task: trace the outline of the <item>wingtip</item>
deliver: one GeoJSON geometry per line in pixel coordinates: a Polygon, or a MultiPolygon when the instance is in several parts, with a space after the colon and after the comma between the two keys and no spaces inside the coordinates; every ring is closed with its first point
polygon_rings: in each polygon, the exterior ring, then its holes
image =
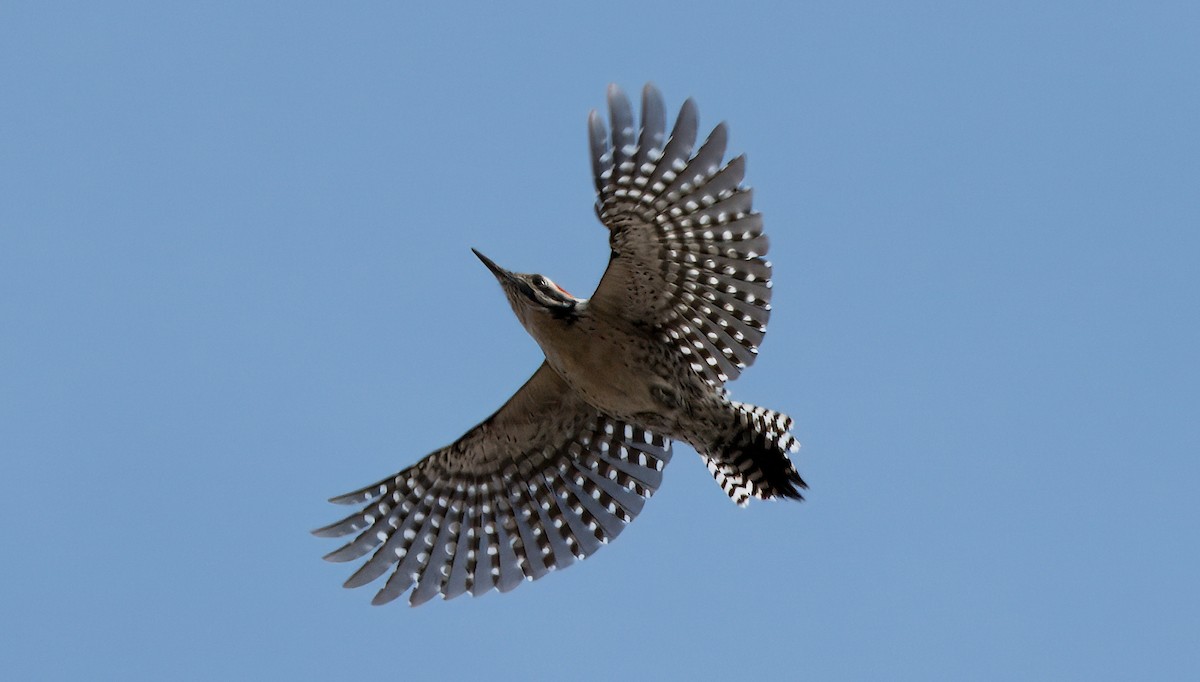
{"type": "Polygon", "coordinates": [[[400,594],[391,594],[386,592],[386,587],[377,592],[371,601],[371,606],[381,606],[389,603],[397,598],[400,594]]]}
{"type": "Polygon", "coordinates": [[[417,594],[417,590],[415,587],[410,593],[408,601],[408,606],[411,608],[415,608],[428,602],[437,596],[438,592],[430,592],[419,595],[417,594]]]}
{"type": "Polygon", "coordinates": [[[343,582],[343,587],[347,589],[352,589],[363,586],[372,582],[382,574],[379,572],[365,570],[371,565],[369,561],[361,567],[343,582]]]}
{"type": "Polygon", "coordinates": [[[349,505],[366,504],[378,497],[387,493],[387,484],[385,480],[358,490],[328,498],[328,502],[340,505],[349,505]]]}
{"type": "Polygon", "coordinates": [[[348,547],[342,547],[328,553],[321,558],[324,560],[333,563],[344,563],[352,560],[357,557],[348,555],[348,547]]]}
{"type": "Polygon", "coordinates": [[[619,112],[623,114],[627,113],[632,114],[632,106],[624,90],[614,83],[610,83],[607,89],[607,98],[610,109],[610,115],[619,112]]]}
{"type": "Polygon", "coordinates": [[[315,537],[339,537],[342,535],[333,533],[333,528],[337,526],[340,522],[331,524],[308,531],[315,537]]]}

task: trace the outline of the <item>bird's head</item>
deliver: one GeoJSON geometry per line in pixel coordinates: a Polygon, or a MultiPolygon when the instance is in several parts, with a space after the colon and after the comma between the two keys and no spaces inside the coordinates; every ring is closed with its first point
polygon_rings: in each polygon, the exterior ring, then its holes
{"type": "Polygon", "coordinates": [[[515,273],[502,268],[477,250],[471,249],[475,254],[493,274],[499,282],[514,311],[524,326],[531,331],[548,320],[572,321],[578,313],[578,306],[585,301],[573,296],[545,276],[538,274],[515,273]]]}

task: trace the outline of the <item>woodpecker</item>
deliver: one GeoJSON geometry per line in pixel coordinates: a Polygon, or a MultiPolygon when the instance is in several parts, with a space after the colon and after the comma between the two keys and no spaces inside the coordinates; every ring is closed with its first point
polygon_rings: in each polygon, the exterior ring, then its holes
{"type": "Polygon", "coordinates": [[[499,283],[518,320],[544,351],[545,361],[503,407],[453,443],[373,485],[330,499],[333,503],[363,505],[358,512],[312,533],[322,537],[357,536],[324,558],[347,562],[372,554],[344,585],[356,588],[391,573],[372,603],[386,603],[409,591],[413,607],[434,598],[508,590],[584,558],[616,537],[658,487],[675,439],[692,445],[728,498],[743,507],[751,499],[799,498],[806,485],[787,455],[800,447],[790,431],[794,421],[782,413],[730,400],[725,385],[755,360],[770,315],[771,269],[761,215],[751,210],[752,191],[743,185],[745,156],[724,162],[727,129],[721,122],[697,149],[698,113],[693,100],[685,101],[668,136],[661,93],[650,83],[643,88],[641,121],[636,127],[630,100],[615,84],[606,93],[612,133],[595,110],[589,115],[588,128],[598,218],[610,232],[610,264],[590,299],[574,297],[543,275],[510,272],[475,250],[499,283]]]}

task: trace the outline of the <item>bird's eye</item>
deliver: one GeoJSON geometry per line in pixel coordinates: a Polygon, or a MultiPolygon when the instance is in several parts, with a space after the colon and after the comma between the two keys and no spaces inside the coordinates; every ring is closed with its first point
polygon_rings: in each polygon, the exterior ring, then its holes
{"type": "Polygon", "coordinates": [[[540,275],[536,275],[533,279],[533,283],[537,286],[542,287],[546,285],[546,281],[544,277],[540,275]]]}

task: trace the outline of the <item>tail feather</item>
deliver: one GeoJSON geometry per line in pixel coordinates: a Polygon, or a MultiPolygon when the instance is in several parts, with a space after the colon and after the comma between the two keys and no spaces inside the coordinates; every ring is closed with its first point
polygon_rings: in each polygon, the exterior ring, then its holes
{"type": "Polygon", "coordinates": [[[732,403],[738,415],[732,427],[730,436],[707,452],[702,453],[709,471],[729,497],[740,506],[745,506],[751,497],[762,499],[784,498],[802,500],[801,490],[808,487],[788,457],[788,453],[798,451],[799,444],[789,431],[794,422],[787,416],[764,408],[738,403],[732,403]]]}

